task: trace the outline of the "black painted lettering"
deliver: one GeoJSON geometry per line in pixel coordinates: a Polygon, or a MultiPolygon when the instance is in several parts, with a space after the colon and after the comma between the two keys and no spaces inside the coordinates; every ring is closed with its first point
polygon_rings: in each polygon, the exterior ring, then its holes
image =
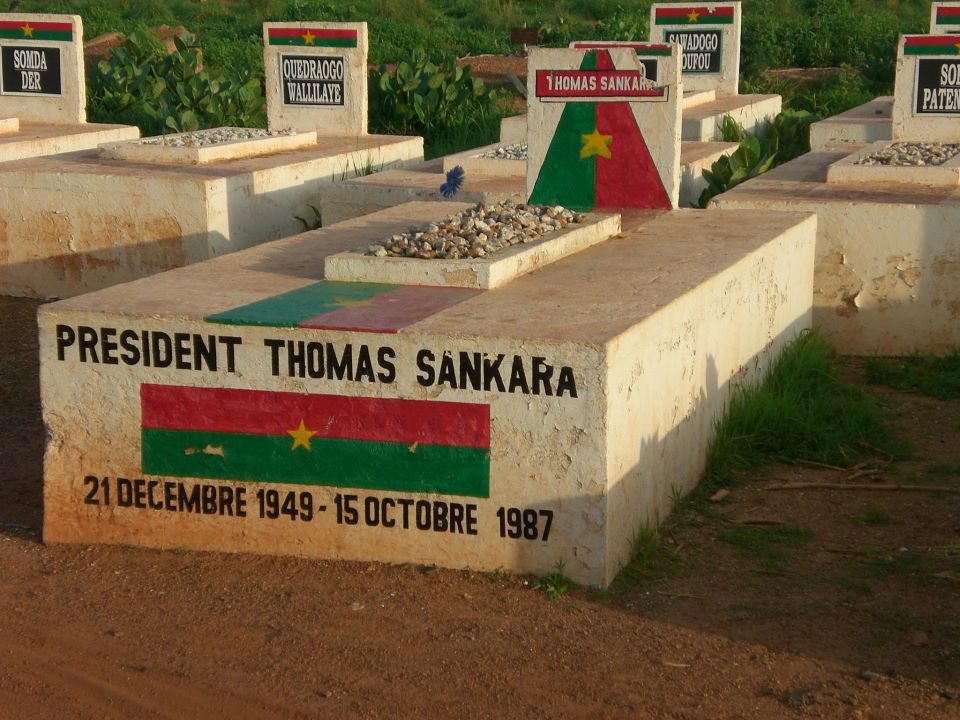
{"type": "Polygon", "coordinates": [[[65,361],[65,352],[66,348],[72,346],[76,339],[76,334],[73,328],[67,325],[59,324],[56,327],[57,341],[57,354],[58,360],[65,361]]]}

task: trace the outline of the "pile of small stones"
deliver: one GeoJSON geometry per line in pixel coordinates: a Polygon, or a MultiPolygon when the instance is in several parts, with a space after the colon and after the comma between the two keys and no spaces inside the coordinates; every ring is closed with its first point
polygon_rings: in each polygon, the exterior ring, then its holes
{"type": "Polygon", "coordinates": [[[146,138],[137,141],[138,144],[147,145],[157,145],[171,147],[198,147],[211,146],[226,143],[280,136],[288,136],[296,134],[296,130],[292,128],[275,131],[262,129],[248,128],[221,127],[192,132],[146,138]]]}
{"type": "Polygon", "coordinates": [[[501,146],[495,149],[482,154],[480,157],[484,159],[515,160],[527,160],[528,154],[528,147],[526,143],[517,143],[515,144],[501,146]]]}
{"type": "Polygon", "coordinates": [[[566,227],[569,223],[585,223],[585,215],[557,206],[526,205],[507,201],[493,205],[478,204],[440,222],[410,229],[405,233],[394,235],[385,241],[370,245],[365,255],[380,257],[400,257],[424,259],[456,259],[485,257],[515,245],[536,242],[548,233],[566,227]]]}
{"type": "Polygon", "coordinates": [[[857,160],[856,165],[879,166],[936,166],[944,163],[960,153],[960,144],[946,144],[934,142],[897,142],[883,149],[857,160]]]}

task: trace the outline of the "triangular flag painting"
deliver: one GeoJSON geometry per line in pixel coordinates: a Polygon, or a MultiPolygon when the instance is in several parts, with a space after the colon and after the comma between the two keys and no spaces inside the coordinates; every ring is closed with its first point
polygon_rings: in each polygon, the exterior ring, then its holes
{"type": "Polygon", "coordinates": [[[679,71],[676,52],[663,59],[658,81],[651,80],[634,52],[623,49],[593,49],[585,50],[536,50],[531,52],[530,83],[528,190],[531,204],[559,204],[574,210],[669,209],[676,206],[679,183],[679,71]]]}

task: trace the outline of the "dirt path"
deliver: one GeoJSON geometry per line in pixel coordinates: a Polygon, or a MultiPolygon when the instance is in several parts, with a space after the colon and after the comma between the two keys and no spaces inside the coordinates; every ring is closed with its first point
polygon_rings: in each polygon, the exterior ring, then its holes
{"type": "MultiPolygon", "coordinates": [[[[960,718],[960,571],[960,495],[818,491],[773,493],[762,488],[779,479],[844,481],[848,474],[812,468],[782,467],[706,512],[683,507],[665,532],[664,547],[638,583],[614,593],[574,589],[553,600],[523,578],[411,567],[104,547],[44,546],[39,542],[43,435],[37,390],[35,301],[0,299],[0,718],[205,718],[398,717],[825,718],[960,718]]],[[[886,475],[903,483],[930,482],[960,486],[960,404],[888,393],[917,457],[883,469],[886,475]]]]}

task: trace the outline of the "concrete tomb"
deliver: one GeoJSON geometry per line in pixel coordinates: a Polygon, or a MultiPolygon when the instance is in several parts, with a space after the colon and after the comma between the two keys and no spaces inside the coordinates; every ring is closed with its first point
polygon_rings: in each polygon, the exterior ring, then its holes
{"type": "Polygon", "coordinates": [[[40,308],[42,403],[48,438],[44,472],[44,536],[45,542],[110,543],[546,573],[558,567],[576,581],[605,587],[630,558],[631,538],[667,515],[674,495],[699,481],[715,423],[736,384],[760,377],[784,343],[810,324],[815,217],[794,213],[684,211],[581,217],[558,210],[432,202],[408,204],[40,308]],[[418,264],[461,279],[513,257],[511,246],[463,266],[443,248],[434,255],[409,239],[416,241],[478,221],[554,228],[521,248],[562,244],[584,229],[605,237],[522,267],[508,283],[484,291],[477,284],[417,285],[418,264]],[[342,254],[366,258],[350,282],[330,279],[342,254]],[[378,282],[376,264],[404,264],[406,275],[378,282]]]}
{"type": "MultiPolygon", "coordinates": [[[[270,129],[220,128],[154,138],[107,143],[95,150],[0,164],[0,212],[6,223],[0,239],[0,293],[40,297],[66,297],[201,260],[292,234],[302,227],[297,217],[312,218],[311,206],[323,186],[346,179],[368,167],[389,168],[423,161],[422,138],[370,135],[348,127],[345,119],[336,126],[341,134],[315,130],[323,121],[314,119],[307,127],[270,129]]],[[[366,28],[362,23],[345,29],[366,58],[366,28]]],[[[350,103],[351,112],[367,115],[365,91],[357,108],[350,103]]],[[[299,117],[315,116],[325,110],[311,108],[299,117]]],[[[267,45],[266,55],[278,55],[277,45],[267,45]]],[[[310,24],[306,31],[314,35],[323,29],[310,24]]],[[[344,102],[356,90],[344,91],[344,102]]],[[[299,40],[283,36],[288,45],[299,40]]],[[[264,37],[274,39],[268,26],[264,37]]]]}
{"type": "Polygon", "coordinates": [[[339,136],[366,135],[368,126],[367,100],[368,54],[367,23],[352,23],[297,22],[293,23],[265,23],[263,33],[265,48],[264,56],[268,126],[274,130],[293,128],[303,131],[314,131],[319,135],[339,136]]]}
{"type": "Polygon", "coordinates": [[[956,0],[943,1],[935,0],[931,6],[930,34],[935,35],[955,35],[960,34],[960,1],[956,0]]]}
{"type": "Polygon", "coordinates": [[[960,36],[905,36],[900,40],[891,141],[881,141],[851,152],[820,152],[804,156],[716,198],[713,205],[722,209],[790,209],[816,212],[819,220],[814,313],[815,323],[825,327],[842,353],[898,355],[916,352],[947,353],[960,346],[960,60],[957,56],[960,36]]]}
{"type": "Polygon", "coordinates": [[[577,210],[604,208],[668,209],[678,204],[680,180],[680,103],[681,89],[678,46],[671,46],[658,59],[656,80],[649,78],[636,52],[628,48],[596,49],[530,49],[528,61],[528,138],[527,191],[531,204],[557,204],[577,210]]]}
{"type": "Polygon", "coordinates": [[[102,142],[139,137],[137,128],[118,125],[88,124],[86,120],[86,92],[83,62],[83,28],[80,16],[66,15],[0,13],[0,162],[91,148],[102,142]]]}

